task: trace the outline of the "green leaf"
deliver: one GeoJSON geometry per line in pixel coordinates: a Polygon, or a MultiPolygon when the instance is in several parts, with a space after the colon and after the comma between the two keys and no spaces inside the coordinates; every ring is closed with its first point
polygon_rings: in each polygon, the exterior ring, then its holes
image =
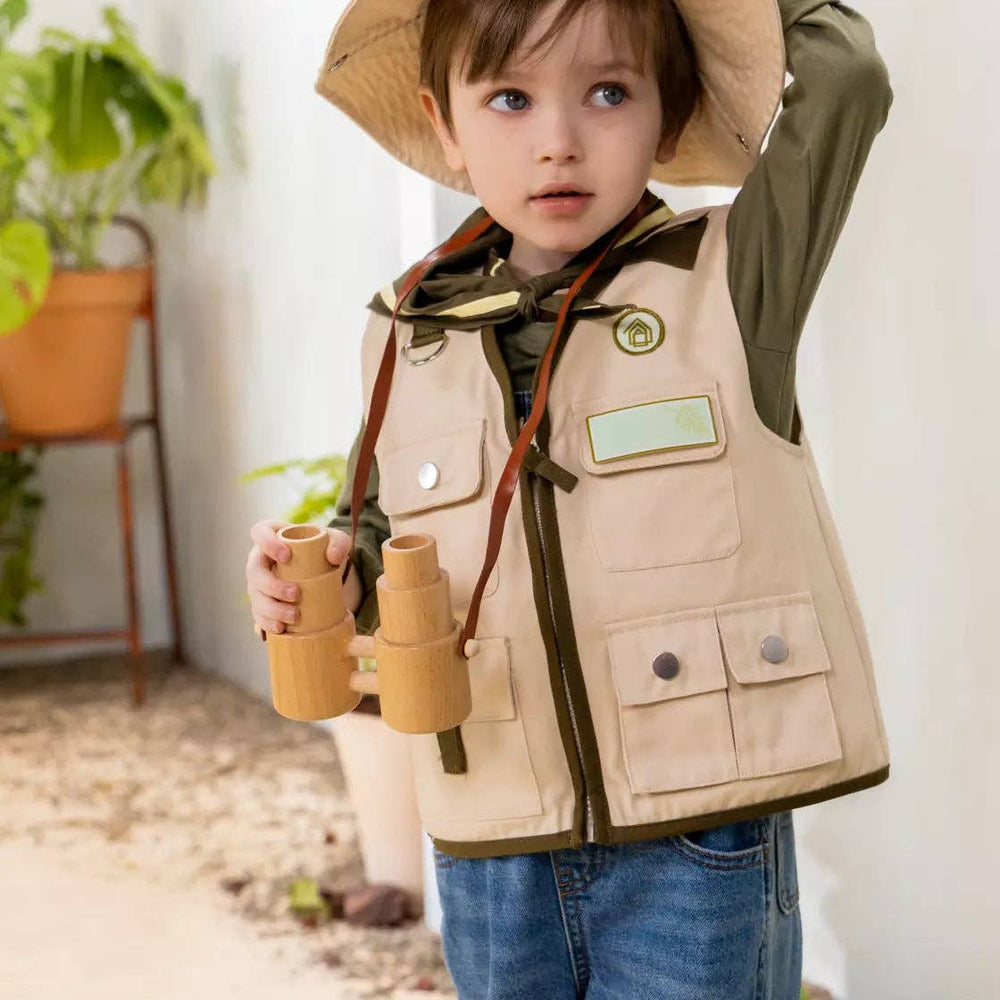
{"type": "Polygon", "coordinates": [[[27,16],[28,10],[27,0],[5,0],[0,5],[0,49],[5,49],[18,24],[27,16]]]}
{"type": "Polygon", "coordinates": [[[42,581],[33,574],[32,567],[35,535],[40,511],[43,503],[41,495],[32,487],[32,479],[37,474],[39,448],[0,453],[0,622],[19,627],[27,624],[22,608],[25,599],[32,593],[42,589],[42,581]]]}
{"type": "Polygon", "coordinates": [[[108,56],[105,63],[112,89],[112,101],[128,116],[133,142],[133,149],[137,150],[164,137],[169,129],[170,121],[166,113],[143,85],[141,79],[127,65],[116,58],[108,56]]]}
{"type": "Polygon", "coordinates": [[[51,72],[47,62],[21,53],[0,51],[0,166],[0,171],[23,167],[25,161],[36,152],[50,129],[51,72]]]}
{"type": "Polygon", "coordinates": [[[299,459],[269,465],[257,468],[241,475],[240,482],[250,482],[276,475],[286,473],[295,468],[303,466],[304,460],[299,459]]]}
{"type": "Polygon", "coordinates": [[[27,220],[12,220],[0,229],[0,336],[24,325],[38,309],[44,299],[51,278],[52,262],[48,241],[44,229],[35,222],[27,220]]]}
{"type": "Polygon", "coordinates": [[[315,915],[327,918],[330,914],[329,906],[320,893],[319,885],[314,879],[306,878],[299,878],[292,882],[289,889],[289,907],[295,914],[306,916],[315,915]]]}
{"type": "Polygon", "coordinates": [[[346,459],[344,455],[337,454],[311,459],[295,459],[260,467],[240,476],[241,482],[252,482],[269,476],[297,474],[306,481],[300,492],[298,501],[285,515],[286,520],[295,523],[328,523],[334,515],[338,498],[344,487],[346,478],[346,459]]]}
{"type": "Polygon", "coordinates": [[[117,160],[121,153],[121,142],[108,108],[114,92],[104,60],[94,55],[82,43],[73,52],[61,55],[53,65],[55,91],[53,105],[53,122],[49,140],[61,168],[67,171],[89,171],[100,170],[117,160]]]}

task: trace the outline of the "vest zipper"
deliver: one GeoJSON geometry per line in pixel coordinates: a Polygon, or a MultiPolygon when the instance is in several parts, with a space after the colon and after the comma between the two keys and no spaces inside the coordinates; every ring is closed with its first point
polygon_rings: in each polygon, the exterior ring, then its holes
{"type": "MultiPolygon", "coordinates": [[[[551,594],[548,559],[539,499],[539,476],[523,468],[530,489],[541,565],[545,600],[549,613],[553,642],[572,730],[579,778],[583,799],[583,831],[581,843],[592,842],[594,838],[594,814],[586,783],[586,773],[577,717],[574,708],[562,654],[559,645],[556,617],[551,594]]],[[[482,327],[482,344],[487,363],[503,394],[505,421],[509,440],[512,446],[520,429],[527,418],[519,413],[508,370],[497,342],[495,330],[490,323],[482,327]]],[[[538,371],[536,366],[531,388],[519,402],[528,409],[537,387],[538,371]]],[[[579,846],[575,814],[570,846],[579,846]]]]}
{"type": "Polygon", "coordinates": [[[554,641],[571,723],[583,787],[585,842],[593,841],[593,815],[587,790],[581,741],[575,712],[564,665],[558,644],[558,630],[550,591],[548,569],[548,556],[545,542],[538,495],[538,485],[539,477],[530,472],[531,490],[537,530],[542,559],[543,578],[545,587],[546,602],[549,610],[554,641]]]}

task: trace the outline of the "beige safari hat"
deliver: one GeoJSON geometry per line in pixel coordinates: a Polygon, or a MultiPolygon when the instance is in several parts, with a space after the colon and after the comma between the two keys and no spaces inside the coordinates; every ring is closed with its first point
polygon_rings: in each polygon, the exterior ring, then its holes
{"type": "MultiPolygon", "coordinates": [[[[689,121],[679,141],[675,158],[667,164],[655,163],[651,180],[677,185],[740,185],[759,155],[761,145],[777,109],[784,85],[785,53],[780,13],[776,0],[673,0],[685,21],[696,50],[706,97],[699,110],[689,121]]],[[[456,190],[473,193],[466,174],[448,168],[436,136],[418,101],[419,46],[426,0],[351,0],[332,31],[315,89],[357,123],[397,159],[434,180],[456,190]]]]}

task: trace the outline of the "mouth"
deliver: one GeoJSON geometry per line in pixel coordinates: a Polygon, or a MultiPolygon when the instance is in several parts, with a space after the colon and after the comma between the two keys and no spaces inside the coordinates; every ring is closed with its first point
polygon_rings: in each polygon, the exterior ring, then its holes
{"type": "Polygon", "coordinates": [[[585,211],[593,194],[571,187],[557,187],[553,185],[530,197],[529,202],[533,209],[550,218],[575,218],[585,211]]]}
{"type": "Polygon", "coordinates": [[[590,192],[579,189],[571,185],[559,186],[554,184],[547,185],[535,194],[530,197],[532,201],[563,199],[583,198],[590,197],[590,192]]]}

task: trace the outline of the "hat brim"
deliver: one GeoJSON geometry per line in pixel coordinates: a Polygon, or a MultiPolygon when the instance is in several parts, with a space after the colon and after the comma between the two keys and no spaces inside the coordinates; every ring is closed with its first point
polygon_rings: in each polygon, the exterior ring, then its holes
{"type": "MultiPolygon", "coordinates": [[[[761,145],[779,104],[784,84],[785,53],[780,14],[776,0],[676,0],[696,50],[705,97],[680,136],[674,158],[666,163],[654,163],[650,179],[674,185],[740,185],[759,156],[761,145]]],[[[436,135],[419,102],[419,46],[426,0],[352,0],[333,29],[314,89],[350,117],[395,158],[449,188],[473,194],[467,174],[449,169],[436,135]]]]}

